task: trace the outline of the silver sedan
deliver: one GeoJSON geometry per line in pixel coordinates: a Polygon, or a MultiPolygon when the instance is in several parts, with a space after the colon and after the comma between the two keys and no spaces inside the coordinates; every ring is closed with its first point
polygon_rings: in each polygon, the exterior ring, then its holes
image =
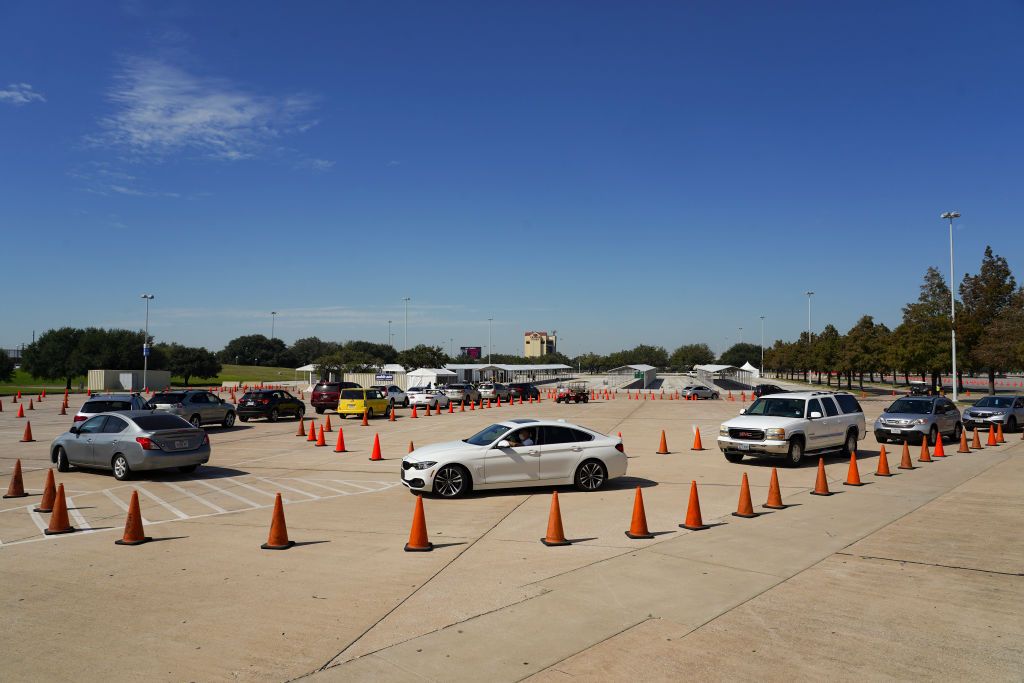
{"type": "Polygon", "coordinates": [[[122,481],[130,477],[131,472],[175,468],[183,472],[191,472],[209,460],[211,451],[210,442],[204,430],[194,427],[187,421],[178,416],[147,410],[100,414],[89,419],[54,439],[50,447],[50,460],[57,465],[58,471],[65,472],[73,465],[112,471],[116,479],[122,481]]]}
{"type": "Polygon", "coordinates": [[[716,391],[704,385],[690,385],[683,388],[680,393],[683,398],[690,398],[692,395],[698,399],[718,399],[720,394],[716,391]]]}

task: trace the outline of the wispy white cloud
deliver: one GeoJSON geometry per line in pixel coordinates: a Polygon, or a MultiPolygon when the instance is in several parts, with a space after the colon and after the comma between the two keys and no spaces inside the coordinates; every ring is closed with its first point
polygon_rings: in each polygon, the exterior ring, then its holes
{"type": "Polygon", "coordinates": [[[46,98],[40,93],[34,90],[30,84],[24,83],[12,83],[5,88],[0,90],[0,102],[5,102],[19,106],[34,102],[45,102],[46,98]]]}
{"type": "Polygon", "coordinates": [[[303,158],[295,164],[296,168],[308,169],[315,171],[327,171],[334,167],[336,162],[329,160],[314,158],[303,158]]]}
{"type": "Polygon", "coordinates": [[[113,194],[138,197],[182,198],[182,194],[177,192],[161,191],[140,188],[137,184],[135,176],[110,165],[106,162],[92,162],[74,169],[68,174],[82,184],[81,189],[92,194],[107,196],[113,194]]]}
{"type": "Polygon", "coordinates": [[[300,118],[312,108],[312,98],[304,95],[277,97],[251,93],[225,79],[196,75],[159,59],[131,59],[124,61],[107,96],[116,111],[100,120],[103,132],[90,140],[95,143],[115,146],[135,156],[158,158],[181,152],[191,152],[213,158],[232,161],[253,158],[272,140],[303,129],[313,124],[300,118]]]}

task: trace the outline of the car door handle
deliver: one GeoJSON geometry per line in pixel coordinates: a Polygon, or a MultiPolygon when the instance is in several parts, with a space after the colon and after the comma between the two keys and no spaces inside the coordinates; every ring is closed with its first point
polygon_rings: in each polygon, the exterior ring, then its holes
{"type": "Polygon", "coordinates": [[[583,448],[581,447],[574,447],[570,449],[574,452],[582,452],[583,448]]]}
{"type": "Polygon", "coordinates": [[[527,452],[527,455],[535,456],[539,456],[540,452],[537,450],[531,450],[527,452]]]}

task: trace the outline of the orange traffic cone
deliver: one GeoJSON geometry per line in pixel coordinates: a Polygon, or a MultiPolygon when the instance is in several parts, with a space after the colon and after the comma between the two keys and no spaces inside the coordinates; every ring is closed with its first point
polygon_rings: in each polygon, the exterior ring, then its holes
{"type": "Polygon", "coordinates": [[[933,462],[928,448],[927,437],[923,437],[922,440],[920,454],[918,461],[923,462],[933,462]]]}
{"type": "Polygon", "coordinates": [[[328,433],[333,431],[330,415],[327,415],[324,427],[324,432],[328,433]]]}
{"type": "Polygon", "coordinates": [[[908,442],[904,440],[902,452],[901,462],[897,469],[908,470],[912,470],[917,467],[913,466],[909,450],[908,442]]]}
{"type": "Polygon", "coordinates": [[[425,415],[427,416],[431,416],[432,412],[431,411],[431,407],[429,403],[427,404],[426,405],[426,411],[425,415]]]}
{"type": "Polygon", "coordinates": [[[414,404],[412,407],[411,415],[410,417],[414,419],[418,419],[417,407],[414,404]]]}
{"type": "MultiPolygon", "coordinates": [[[[1004,432],[1003,427],[1003,423],[997,423],[997,442],[1000,444],[1005,443],[1004,432]]],[[[31,404],[30,407],[31,410],[31,404]]]]}
{"type": "Polygon", "coordinates": [[[326,446],[325,435],[324,427],[321,425],[318,431],[317,438],[315,444],[316,447],[321,447],[326,446]]]}
{"type": "Polygon", "coordinates": [[[21,442],[31,442],[35,441],[33,437],[30,421],[26,423],[21,442]]]}
{"type": "Polygon", "coordinates": [[[992,426],[990,426],[988,432],[988,437],[985,445],[989,447],[993,447],[998,445],[996,438],[995,432],[995,428],[992,426]]]}
{"type": "Polygon", "coordinates": [[[404,547],[405,552],[428,552],[433,550],[434,546],[428,539],[422,496],[417,495],[415,504],[413,520],[408,543],[404,547]]]}
{"type": "Polygon", "coordinates": [[[408,453],[412,453],[415,449],[413,440],[410,440],[408,449],[408,453]]]}
{"type": "Polygon", "coordinates": [[[937,458],[941,458],[946,457],[944,450],[943,442],[941,434],[938,435],[933,455],[933,456],[937,458]]]}
{"type": "Polygon", "coordinates": [[[133,490],[127,514],[125,527],[122,539],[115,540],[115,544],[132,546],[139,545],[152,540],[151,537],[145,536],[143,526],[138,495],[137,491],[133,490]]]}
{"type": "Polygon", "coordinates": [[[849,466],[847,479],[844,483],[844,485],[851,486],[862,486],[863,484],[859,475],[859,471],[857,463],[856,452],[851,452],[850,462],[849,466]]]}
{"type": "MultiPolygon", "coordinates": [[[[463,399],[460,404],[460,408],[459,412],[465,412],[466,403],[465,399],[463,399]]],[[[532,404],[532,399],[531,402],[532,404]]]]}
{"type": "Polygon", "coordinates": [[[392,405],[388,411],[388,419],[391,423],[396,421],[396,415],[394,405],[393,407],[392,405]]]}
{"type": "Polygon", "coordinates": [[[312,421],[311,422],[309,427],[309,431],[307,437],[307,442],[316,442],[316,428],[312,421]]]}
{"type": "Polygon", "coordinates": [[[572,543],[565,538],[561,517],[557,491],[553,491],[548,523],[547,534],[541,541],[545,546],[566,546],[572,543]]]}
{"type": "Polygon", "coordinates": [[[375,433],[373,448],[369,460],[373,461],[377,461],[382,460],[381,449],[379,439],[379,435],[375,433]]]}
{"type": "Polygon", "coordinates": [[[18,412],[16,416],[18,418],[25,418],[24,405],[19,403],[19,407],[18,412]]]}
{"type": "Polygon", "coordinates": [[[667,448],[666,436],[664,430],[662,430],[659,448],[656,452],[658,454],[668,454],[669,452],[667,448]]]}
{"type": "Polygon", "coordinates": [[[337,441],[336,446],[334,450],[335,453],[339,453],[346,452],[344,437],[343,428],[339,426],[337,441]]]}
{"type": "Polygon", "coordinates": [[[752,518],[757,516],[753,509],[750,493],[747,473],[743,472],[742,477],[741,486],[737,510],[731,515],[744,518],[752,518]]]}
{"type": "Polygon", "coordinates": [[[650,539],[655,537],[649,532],[647,524],[643,500],[642,496],[641,487],[637,485],[636,490],[631,523],[630,528],[624,534],[631,539],[650,539]]]}
{"type": "Polygon", "coordinates": [[[972,441],[971,446],[972,450],[978,450],[982,449],[982,447],[979,436],[977,428],[972,429],[972,441]]]}
{"type": "Polygon", "coordinates": [[[884,445],[880,446],[879,458],[875,475],[876,476],[880,476],[887,477],[892,476],[889,467],[887,459],[887,454],[884,445]]]}
{"type": "Polygon", "coordinates": [[[827,496],[833,495],[829,489],[825,471],[823,458],[819,458],[815,488],[810,495],[827,496]]]}
{"type": "Polygon", "coordinates": [[[476,409],[476,403],[472,401],[470,401],[470,411],[475,411],[476,409]]]}
{"type": "Polygon", "coordinates": [[[488,399],[486,405],[486,406],[488,409],[492,408],[492,404],[491,399],[488,399]]]}
{"type": "Polygon", "coordinates": [[[762,506],[771,509],[784,509],[786,506],[782,503],[781,494],[777,472],[777,468],[773,467],[771,477],[767,502],[762,506]]]}
{"type": "Polygon", "coordinates": [[[41,500],[38,506],[34,508],[34,512],[48,513],[52,512],[56,494],[56,488],[52,469],[48,469],[41,500]]]}
{"type": "Polygon", "coordinates": [[[298,423],[297,432],[296,430],[295,436],[307,436],[304,427],[304,418],[300,416],[298,423]]]}
{"type": "Polygon", "coordinates": [[[261,549],[281,550],[290,548],[295,545],[294,541],[289,540],[286,525],[281,494],[277,492],[272,515],[272,520],[267,542],[260,545],[261,549]]]}
{"type": "Polygon", "coordinates": [[[968,445],[966,431],[961,430],[961,435],[959,447],[956,453],[971,453],[970,449],[968,445]]]}
{"type": "Polygon", "coordinates": [[[68,533],[76,531],[69,523],[65,492],[63,482],[58,487],[55,501],[48,528],[44,532],[45,535],[51,535],[68,533]]]}
{"type": "Polygon", "coordinates": [[[692,451],[700,451],[704,450],[702,445],[699,427],[695,427],[695,434],[693,444],[691,448],[692,451]]]}
{"type": "Polygon", "coordinates": [[[3,497],[4,499],[25,497],[28,495],[24,489],[21,464],[20,459],[17,459],[14,468],[7,493],[3,497]]]}
{"type": "Polygon", "coordinates": [[[679,525],[682,528],[694,531],[710,528],[703,524],[700,508],[697,486],[695,480],[691,482],[688,506],[686,516],[684,523],[679,525]]]}
{"type": "Polygon", "coordinates": [[[30,397],[30,401],[28,406],[28,410],[34,410],[33,400],[30,397]]]}
{"type": "Polygon", "coordinates": [[[61,409],[58,415],[64,416],[68,415],[67,414],[66,409],[66,404],[62,402],[61,409]]]}

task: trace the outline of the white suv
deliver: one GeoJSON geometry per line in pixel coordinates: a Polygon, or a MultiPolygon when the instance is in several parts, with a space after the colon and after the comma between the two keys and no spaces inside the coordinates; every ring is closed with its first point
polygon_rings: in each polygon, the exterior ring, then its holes
{"type": "Polygon", "coordinates": [[[741,461],[745,455],[753,455],[785,458],[788,465],[797,466],[804,455],[841,451],[845,456],[856,450],[858,440],[865,435],[865,420],[862,408],[852,394],[818,391],[814,392],[793,392],[760,397],[738,417],[721,424],[718,445],[728,461],[736,463],[741,461]]]}

